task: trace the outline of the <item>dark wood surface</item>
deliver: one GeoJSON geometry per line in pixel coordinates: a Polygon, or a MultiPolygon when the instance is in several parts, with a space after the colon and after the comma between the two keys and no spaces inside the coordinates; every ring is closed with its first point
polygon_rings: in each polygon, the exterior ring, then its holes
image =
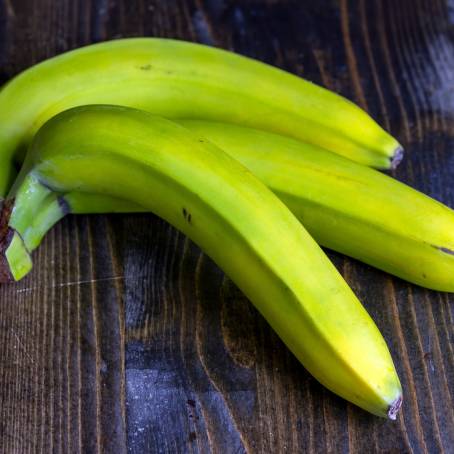
{"type": "MultiPolygon", "coordinates": [[[[453,395],[454,391],[454,296],[421,289],[337,254],[329,254],[376,321],[390,346],[404,389],[404,407],[396,423],[378,419],[334,396],[310,377],[230,280],[195,245],[153,215],[69,217],[54,228],[34,257],[35,271],[21,283],[0,287],[0,453],[244,453],[314,452],[319,453],[454,453],[453,395]]],[[[408,154],[394,176],[454,207],[454,1],[445,0],[0,0],[0,82],[33,64],[63,51],[109,38],[144,35],[183,38],[223,47],[269,62],[331,88],[360,104],[403,143],[408,154]]]]}

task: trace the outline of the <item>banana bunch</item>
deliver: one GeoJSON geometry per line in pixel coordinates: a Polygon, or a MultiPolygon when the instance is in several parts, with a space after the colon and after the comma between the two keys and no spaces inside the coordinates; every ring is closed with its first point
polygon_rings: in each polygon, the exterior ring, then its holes
{"type": "MultiPolygon", "coordinates": [[[[242,164],[274,192],[302,223],[314,239],[321,245],[355,258],[415,284],[441,291],[454,292],[454,211],[427,196],[384,174],[317,147],[275,134],[234,125],[196,120],[178,120],[179,124],[216,145],[242,164]]],[[[29,253],[38,247],[42,239],[52,226],[68,213],[79,214],[145,211],[143,207],[126,200],[75,191],[63,194],[51,193],[42,199],[28,201],[34,205],[32,218],[25,218],[15,210],[8,224],[18,235],[21,253],[8,263],[8,269],[15,281],[23,278],[31,269],[32,264],[29,253]]]]}
{"type": "Polygon", "coordinates": [[[79,49],[41,63],[17,76],[0,91],[0,196],[5,196],[0,219],[0,281],[19,280],[33,267],[30,255],[50,228],[66,214],[147,211],[156,213],[191,238],[228,274],[274,328],[292,352],[319,381],[334,392],[374,414],[395,419],[402,401],[401,387],[386,344],[370,317],[316,243],[334,249],[417,284],[442,291],[454,291],[451,268],[454,264],[454,212],[434,200],[369,167],[386,168],[397,165],[402,157],[402,147],[357,106],[329,91],[268,65],[218,49],[179,41],[145,38],[113,41],[79,49]],[[24,160],[18,177],[14,168],[24,160]]]}
{"type": "MultiPolygon", "coordinates": [[[[85,193],[126,200],[165,219],[193,240],[227,273],[264,316],[294,354],[319,381],[334,392],[372,413],[394,419],[401,403],[401,387],[386,344],[374,323],[343,279],[315,242],[289,210],[272,192],[241,164],[204,138],[170,121],[139,110],[116,106],[86,106],[71,109],[55,116],[40,129],[33,142],[21,171],[11,191],[14,196],[5,203],[2,216],[31,221],[35,216],[36,207],[53,192],[64,194],[85,193]]],[[[9,228],[6,237],[11,237],[11,259],[15,256],[18,234],[9,228]]]]}

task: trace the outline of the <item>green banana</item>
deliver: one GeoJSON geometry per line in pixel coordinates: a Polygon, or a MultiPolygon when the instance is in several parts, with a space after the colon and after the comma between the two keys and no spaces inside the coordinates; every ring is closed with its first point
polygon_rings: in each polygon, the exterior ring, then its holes
{"type": "Polygon", "coordinates": [[[0,176],[0,196],[5,194],[14,175],[12,164],[13,158],[21,160],[27,145],[38,128],[55,114],[71,107],[87,104],[116,104],[139,108],[170,118],[186,118],[212,120],[245,125],[275,132],[319,145],[364,164],[380,168],[387,168],[401,159],[402,149],[399,144],[356,105],[329,91],[293,75],[259,62],[225,51],[187,42],[152,38],[139,38],[112,41],[85,47],[48,60],[25,71],[8,83],[0,92],[0,151],[1,155],[0,176]]]}
{"type": "MultiPolygon", "coordinates": [[[[316,147],[274,134],[233,125],[200,121],[178,121],[185,127],[206,138],[244,165],[274,192],[292,211],[319,244],[355,258],[416,284],[436,290],[454,292],[454,212],[449,208],[388,176],[316,147]]],[[[35,249],[48,229],[68,212],[75,213],[85,213],[139,211],[144,209],[124,202],[75,192],[58,197],[52,193],[53,202],[39,207],[35,202],[35,214],[32,220],[11,219],[10,226],[19,232],[25,243],[23,266],[17,258],[9,267],[15,277],[21,278],[31,264],[27,251],[35,249]],[[19,264],[21,271],[15,269],[19,264]]]]}
{"type": "MultiPolygon", "coordinates": [[[[2,218],[16,215],[20,219],[33,219],[35,203],[42,203],[51,192],[61,193],[84,192],[127,200],[162,217],[193,240],[227,273],[264,316],[290,349],[316,379],[334,392],[374,414],[394,419],[402,401],[401,387],[386,344],[372,320],[343,279],[318,246],[284,204],[243,166],[203,138],[170,121],[130,108],[107,106],[86,106],[72,109],[56,116],[38,132],[19,176],[3,209],[2,218]]],[[[10,234],[3,230],[3,242],[10,234]]]]}

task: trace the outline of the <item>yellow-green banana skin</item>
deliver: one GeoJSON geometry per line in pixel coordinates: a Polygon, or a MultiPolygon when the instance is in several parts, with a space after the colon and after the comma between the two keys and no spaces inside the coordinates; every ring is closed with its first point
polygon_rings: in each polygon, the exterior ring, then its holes
{"type": "Polygon", "coordinates": [[[206,140],[173,123],[133,109],[107,106],[88,106],[67,111],[48,122],[39,132],[27,157],[27,162],[11,194],[19,195],[21,191],[33,191],[33,185],[39,184],[61,193],[78,191],[105,195],[129,200],[164,218],[194,241],[225,271],[256,306],[294,354],[319,381],[336,393],[374,414],[393,417],[401,398],[401,387],[386,344],[374,323],[335,268],[298,221],[282,202],[243,166],[206,140]]]}
{"type": "MultiPolygon", "coordinates": [[[[276,132],[322,146],[367,165],[387,169],[400,145],[356,105],[337,95],[300,78],[262,63],[223,50],[181,41],[152,38],[137,38],[112,41],[90,46],[60,55],[26,70],[7,84],[0,92],[0,152],[6,163],[27,144],[38,127],[55,114],[74,106],[97,103],[122,105],[139,108],[170,118],[195,118],[240,124],[276,132]]],[[[0,189],[4,190],[8,176],[0,174],[0,189]]],[[[2,164],[2,172],[7,173],[11,169],[2,164]]]]}
{"type": "MultiPolygon", "coordinates": [[[[240,162],[272,190],[293,212],[319,244],[350,256],[411,282],[434,290],[454,292],[454,212],[449,208],[388,176],[350,161],[314,146],[274,134],[234,125],[202,121],[186,120],[178,122],[190,130],[208,139],[240,162]]],[[[70,212],[77,213],[118,212],[144,210],[127,203],[93,195],[75,192],[64,196],[70,212]]],[[[59,203],[55,199],[50,209],[42,205],[34,217],[32,225],[10,225],[19,231],[30,251],[37,247],[46,231],[66,213],[60,213],[59,203]]]]}
{"type": "MultiPolygon", "coordinates": [[[[274,192],[293,212],[319,244],[350,256],[411,282],[434,290],[454,292],[454,211],[444,205],[390,177],[314,146],[274,134],[234,125],[202,121],[186,120],[178,122],[190,130],[207,138],[245,166],[274,192]]],[[[63,216],[56,195],[51,195],[54,199],[49,208],[46,204],[38,208],[31,225],[25,222],[24,226],[9,223],[21,234],[29,251],[35,249],[48,229],[63,216]]],[[[72,213],[84,213],[144,211],[128,202],[84,193],[65,194],[63,199],[72,213]]]]}
{"type": "Polygon", "coordinates": [[[180,123],[198,134],[203,135],[251,170],[262,181],[287,205],[319,244],[350,256],[418,285],[440,291],[454,292],[454,211],[441,203],[386,175],[310,145],[277,135],[231,125],[194,121],[185,121],[180,123]]]}

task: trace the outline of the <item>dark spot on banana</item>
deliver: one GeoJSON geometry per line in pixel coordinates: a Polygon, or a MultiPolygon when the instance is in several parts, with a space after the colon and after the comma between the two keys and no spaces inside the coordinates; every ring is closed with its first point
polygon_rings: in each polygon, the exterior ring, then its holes
{"type": "Polygon", "coordinates": [[[54,191],[53,187],[48,183],[44,180],[40,178],[38,178],[38,180],[39,184],[50,191],[54,191]]]}
{"type": "Polygon", "coordinates": [[[185,219],[188,223],[191,223],[192,217],[192,216],[183,206],[182,212],[185,219]]]}
{"type": "Polygon", "coordinates": [[[441,250],[440,251],[450,255],[454,255],[454,250],[447,248],[433,245],[431,246],[439,250],[441,250]]]}
{"type": "Polygon", "coordinates": [[[148,64],[140,66],[140,69],[146,71],[148,71],[152,69],[152,65],[151,64],[148,64]]]}
{"type": "Polygon", "coordinates": [[[66,215],[72,212],[70,206],[64,197],[65,196],[61,196],[56,200],[58,200],[58,204],[63,214],[66,215]]]}

